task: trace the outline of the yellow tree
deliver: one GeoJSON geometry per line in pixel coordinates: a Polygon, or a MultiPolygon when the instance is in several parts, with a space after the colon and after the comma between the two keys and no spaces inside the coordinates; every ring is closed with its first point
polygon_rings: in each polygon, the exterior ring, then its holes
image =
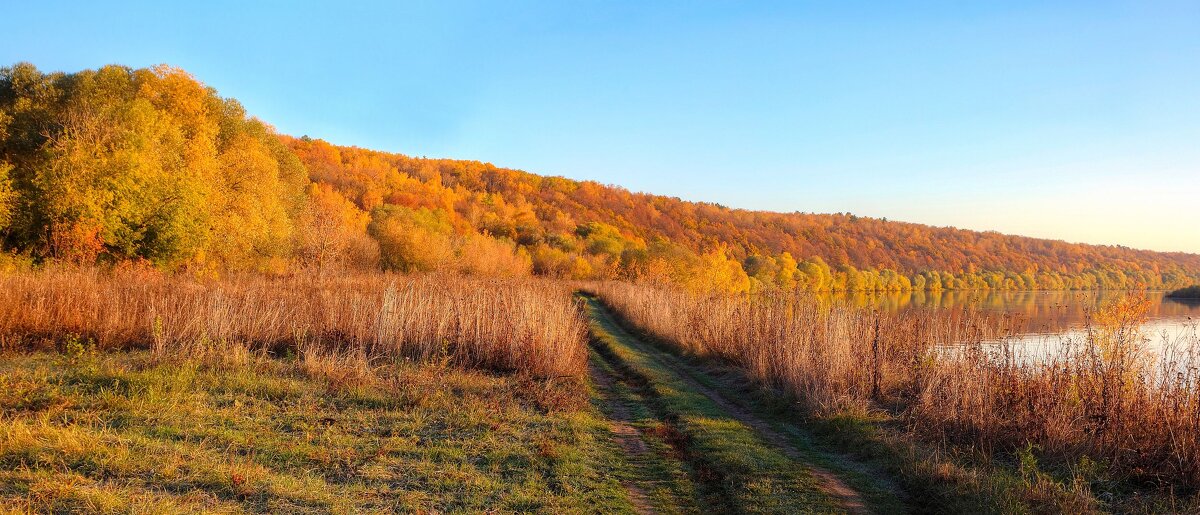
{"type": "Polygon", "coordinates": [[[799,274],[798,265],[793,256],[788,252],[784,252],[777,258],[778,268],[776,273],[775,282],[778,287],[785,291],[795,290],[797,286],[797,275],[799,274]]]}
{"type": "Polygon", "coordinates": [[[11,223],[17,197],[17,193],[12,186],[9,174],[13,167],[12,165],[6,162],[0,162],[0,241],[2,241],[11,223]]]}
{"type": "Polygon", "coordinates": [[[370,220],[370,216],[327,184],[311,184],[309,188],[309,207],[300,236],[300,258],[305,265],[321,272],[349,268],[368,269],[377,266],[379,258],[379,244],[367,235],[367,228],[370,220]]]}
{"type": "Polygon", "coordinates": [[[738,261],[732,259],[728,256],[726,247],[722,245],[707,252],[700,257],[698,270],[688,283],[688,287],[694,291],[705,293],[744,293],[750,291],[751,283],[750,279],[738,261]]]}

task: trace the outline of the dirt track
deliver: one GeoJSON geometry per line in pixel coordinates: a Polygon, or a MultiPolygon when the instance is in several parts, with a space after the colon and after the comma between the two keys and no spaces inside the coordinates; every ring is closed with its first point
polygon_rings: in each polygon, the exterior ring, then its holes
{"type": "MultiPolygon", "coordinates": [[[[794,466],[804,469],[816,479],[820,489],[829,497],[835,500],[838,511],[849,513],[871,513],[875,511],[861,493],[852,487],[835,472],[812,462],[812,448],[803,449],[793,442],[800,430],[777,421],[770,422],[754,413],[744,405],[730,399],[730,395],[706,384],[713,384],[715,380],[704,371],[668,352],[635,336],[620,326],[613,315],[592,298],[588,300],[595,331],[604,331],[612,343],[653,362],[693,392],[706,398],[721,411],[723,416],[736,421],[751,429],[763,443],[794,462],[794,466]]],[[[621,402],[613,402],[607,410],[611,418],[614,438],[623,449],[635,459],[648,451],[636,428],[629,425],[629,412],[621,402]]],[[[594,364],[591,368],[593,381],[601,392],[611,392],[615,382],[631,379],[608,370],[628,367],[612,351],[598,352],[592,359],[603,359],[603,368],[594,364]]],[[[654,512],[653,507],[645,501],[645,492],[632,481],[626,486],[630,490],[631,502],[643,513],[654,512]]],[[[879,489],[894,491],[894,486],[884,478],[879,478],[879,489]]],[[[824,455],[828,459],[840,460],[832,454],[824,455]]],[[[731,511],[743,511],[734,505],[731,511]]],[[[642,384],[641,388],[646,389],[649,385],[642,384]]]]}

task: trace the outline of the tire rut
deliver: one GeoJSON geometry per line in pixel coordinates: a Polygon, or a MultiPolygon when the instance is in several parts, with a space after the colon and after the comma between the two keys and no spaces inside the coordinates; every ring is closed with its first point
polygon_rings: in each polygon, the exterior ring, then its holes
{"type": "MultiPolygon", "coordinates": [[[[649,448],[638,430],[631,425],[632,415],[625,403],[614,394],[615,379],[594,364],[589,363],[589,371],[593,382],[602,395],[603,401],[609,412],[609,430],[613,439],[633,464],[649,452],[649,448]]],[[[643,514],[652,514],[656,513],[646,491],[633,481],[621,480],[622,484],[636,513],[643,514]]]]}

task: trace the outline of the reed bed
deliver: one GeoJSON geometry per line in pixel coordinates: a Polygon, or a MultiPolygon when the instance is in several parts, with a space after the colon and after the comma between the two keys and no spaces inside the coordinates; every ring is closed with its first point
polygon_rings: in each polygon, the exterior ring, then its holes
{"type": "Polygon", "coordinates": [[[1051,350],[1001,343],[988,351],[979,347],[940,356],[922,382],[919,397],[911,401],[911,419],[927,432],[945,438],[971,442],[986,452],[1032,446],[1053,459],[1084,469],[1100,463],[1101,468],[1120,471],[1142,482],[1187,491],[1200,487],[1200,343],[1195,326],[1172,337],[1141,332],[1144,299],[1132,295],[1100,311],[1084,331],[1058,340],[1051,350]]]}
{"type": "Polygon", "coordinates": [[[962,445],[988,456],[1009,456],[1035,448],[1036,454],[1073,472],[1091,468],[1116,477],[1170,489],[1195,491],[1200,483],[1200,347],[1195,330],[1150,348],[1151,336],[1140,332],[1146,300],[1133,295],[1095,314],[1085,331],[1047,353],[1003,343],[1021,327],[1022,320],[972,309],[910,310],[900,313],[882,313],[862,308],[822,304],[801,295],[697,296],[681,291],[620,283],[600,283],[587,286],[628,323],[648,335],[696,355],[717,359],[737,366],[751,378],[791,394],[818,416],[887,410],[922,438],[945,444],[962,445]]]}
{"type": "Polygon", "coordinates": [[[586,286],[632,325],[652,337],[671,343],[691,354],[716,358],[743,368],[751,378],[767,383],[799,398],[817,413],[867,409],[873,401],[882,401],[913,391],[939,341],[982,341],[1000,336],[1011,325],[1013,320],[964,309],[887,313],[840,305],[824,305],[804,294],[722,295],[697,296],[684,290],[652,288],[615,281],[586,286]]]}
{"type": "Polygon", "coordinates": [[[247,350],[296,351],[306,356],[352,356],[362,360],[392,359],[439,360],[459,366],[526,373],[536,377],[582,376],[586,361],[586,326],[583,313],[569,290],[552,282],[533,280],[474,279],[454,276],[370,274],[335,277],[296,276],[277,278],[251,275],[202,280],[145,269],[50,268],[32,272],[0,276],[0,347],[12,348],[62,345],[64,341],[88,343],[100,349],[147,347],[162,355],[193,353],[216,347],[227,353],[247,350]]]}

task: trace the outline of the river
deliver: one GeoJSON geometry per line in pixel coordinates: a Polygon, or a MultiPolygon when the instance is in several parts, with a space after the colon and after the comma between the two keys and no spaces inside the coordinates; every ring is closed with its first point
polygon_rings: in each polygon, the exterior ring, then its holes
{"type": "MultiPolygon", "coordinates": [[[[1130,294],[1145,295],[1150,304],[1145,322],[1141,327],[1141,336],[1146,348],[1163,357],[1162,350],[1169,348],[1179,353],[1184,349],[1200,349],[1200,301],[1167,298],[1161,291],[1137,292],[1111,291],[957,291],[874,294],[830,294],[827,299],[857,306],[895,311],[926,308],[947,309],[969,307],[1012,315],[1017,331],[1003,340],[984,342],[985,346],[994,351],[1005,345],[1019,355],[1022,361],[1037,360],[1062,353],[1071,344],[1079,344],[1087,341],[1086,326],[1097,310],[1130,294]]],[[[1187,363],[1195,363],[1195,359],[1187,359],[1187,363]]]]}
{"type": "Polygon", "coordinates": [[[858,306],[894,311],[925,308],[950,308],[971,307],[1015,315],[1021,322],[1021,334],[1056,334],[1084,327],[1096,310],[1129,294],[1144,294],[1150,302],[1147,318],[1152,327],[1162,329],[1177,326],[1181,327],[1200,319],[1200,301],[1169,299],[1160,291],[1138,292],[1108,290],[1104,291],[956,291],[889,293],[837,293],[827,295],[828,299],[858,306]]]}

